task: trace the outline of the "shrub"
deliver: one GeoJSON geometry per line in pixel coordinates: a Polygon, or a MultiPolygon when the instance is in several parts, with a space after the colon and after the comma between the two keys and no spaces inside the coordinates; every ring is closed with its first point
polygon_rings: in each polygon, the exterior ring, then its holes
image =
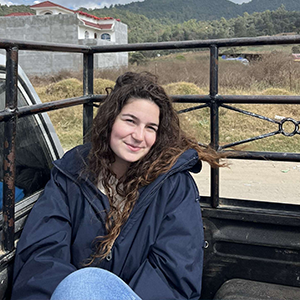
{"type": "Polygon", "coordinates": [[[179,82],[175,83],[172,83],[165,86],[164,87],[164,88],[167,93],[167,94],[174,95],[187,95],[200,94],[204,94],[203,90],[193,83],[185,82],[179,82]]]}

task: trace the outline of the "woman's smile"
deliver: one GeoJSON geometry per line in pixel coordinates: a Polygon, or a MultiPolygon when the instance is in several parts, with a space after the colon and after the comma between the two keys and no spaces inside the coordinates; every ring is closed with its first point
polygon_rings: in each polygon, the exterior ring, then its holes
{"type": "Polygon", "coordinates": [[[142,150],[142,147],[136,146],[135,145],[124,142],[131,151],[136,152],[140,150],[141,148],[142,150]]]}

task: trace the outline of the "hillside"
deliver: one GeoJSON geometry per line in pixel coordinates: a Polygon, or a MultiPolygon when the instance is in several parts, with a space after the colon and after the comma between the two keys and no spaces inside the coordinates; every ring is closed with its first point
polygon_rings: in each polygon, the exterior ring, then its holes
{"type": "Polygon", "coordinates": [[[171,23],[181,23],[190,19],[201,20],[215,20],[223,17],[226,19],[237,17],[238,15],[242,15],[246,12],[250,14],[256,12],[262,12],[268,10],[276,10],[283,5],[287,11],[300,11],[300,0],[253,0],[248,3],[236,4],[228,0],[184,0],[186,1],[178,0],[146,0],[142,2],[135,2],[124,5],[119,4],[112,7],[99,10],[109,14],[111,10],[119,11],[121,12],[128,11],[145,16],[150,19],[166,20],[171,23]]]}
{"type": "MultiPolygon", "coordinates": [[[[267,10],[264,12],[244,13],[234,18],[227,18],[222,17],[218,20],[198,21],[195,19],[189,19],[179,23],[174,23],[174,21],[167,17],[160,19],[151,19],[141,14],[137,14],[124,9],[119,9],[120,5],[115,7],[92,10],[92,13],[99,17],[109,16],[120,19],[128,25],[128,38],[129,43],[151,42],[206,39],[241,37],[246,36],[250,37],[266,35],[272,35],[291,32],[300,32],[300,7],[298,11],[288,11],[282,6],[273,11],[267,10]]],[[[169,3],[175,3],[179,4],[178,0],[163,0],[169,3]]],[[[145,0],[155,3],[159,0],[145,0]]],[[[207,1],[205,0],[185,0],[188,1],[207,1]]],[[[214,4],[217,0],[209,0],[214,4]]],[[[184,2],[180,0],[180,4],[184,2]]],[[[225,1],[230,2],[226,0],[218,0],[225,1]]]]}
{"type": "Polygon", "coordinates": [[[226,18],[231,18],[236,16],[242,11],[240,6],[228,0],[184,0],[186,1],[178,0],[146,0],[142,2],[135,2],[125,5],[116,5],[115,7],[120,10],[127,10],[134,13],[141,14],[150,19],[168,19],[172,23],[181,23],[189,19],[204,20],[211,20],[218,19],[222,17],[226,18]]]}
{"type": "Polygon", "coordinates": [[[35,11],[31,9],[30,10],[30,6],[24,5],[12,5],[8,6],[6,5],[0,4],[0,16],[4,16],[10,14],[10,13],[23,12],[29,12],[33,14],[35,14],[35,11]]]}
{"type": "Polygon", "coordinates": [[[300,11],[300,1],[298,0],[253,0],[248,3],[241,4],[242,12],[246,12],[250,14],[256,12],[262,12],[268,10],[272,11],[273,10],[277,10],[281,5],[285,5],[284,6],[287,11],[300,11]]]}
{"type": "MultiPolygon", "coordinates": [[[[167,24],[178,24],[193,19],[197,21],[204,21],[217,20],[223,17],[226,19],[234,18],[240,15],[241,16],[246,12],[250,14],[257,12],[263,12],[267,10],[273,11],[276,10],[283,5],[287,11],[300,11],[300,0],[253,0],[247,3],[240,4],[236,4],[228,0],[145,0],[140,2],[134,2],[124,5],[120,4],[112,5],[108,8],[106,7],[102,9],[92,9],[88,10],[83,7],[79,9],[98,16],[104,16],[121,17],[123,22],[128,19],[134,20],[136,14],[138,20],[143,16],[150,20],[154,19],[160,23],[167,24]]],[[[9,6],[5,5],[0,5],[0,17],[13,12],[34,12],[29,6],[23,5],[13,5],[9,6]]]]}
{"type": "MultiPolygon", "coordinates": [[[[128,25],[128,43],[154,42],[188,40],[196,40],[220,38],[245,37],[250,37],[295,32],[300,33],[300,0],[253,0],[250,2],[239,5],[227,0],[146,0],[143,2],[136,2],[125,5],[117,5],[101,9],[93,9],[79,8],[81,10],[99,17],[105,17],[109,16],[118,19],[128,25]]],[[[0,5],[0,16],[13,12],[30,11],[30,6],[15,6],[0,5]]],[[[144,55],[151,56],[152,51],[150,51],[144,55]]]]}

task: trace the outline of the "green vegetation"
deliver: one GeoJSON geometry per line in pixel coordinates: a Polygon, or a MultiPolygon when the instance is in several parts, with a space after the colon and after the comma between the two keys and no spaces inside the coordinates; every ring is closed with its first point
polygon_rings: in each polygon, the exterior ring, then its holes
{"type": "Polygon", "coordinates": [[[0,16],[4,16],[10,14],[10,13],[23,12],[28,12],[34,14],[35,14],[35,11],[31,9],[30,10],[30,6],[22,5],[13,5],[7,6],[6,4],[4,5],[1,4],[0,7],[0,16]]]}
{"type": "MultiPolygon", "coordinates": [[[[146,0],[142,2],[136,2],[125,5],[117,5],[102,9],[91,9],[79,8],[81,10],[99,17],[104,17],[108,16],[120,19],[124,23],[128,25],[128,43],[154,42],[188,40],[196,40],[207,39],[271,35],[294,32],[295,33],[300,32],[300,2],[296,0],[252,0],[251,2],[238,5],[226,0],[146,0]]],[[[8,6],[6,5],[0,5],[0,16],[8,14],[12,12],[34,12],[29,6],[19,5],[8,6]]],[[[152,56],[153,52],[145,52],[144,56],[152,56]]]]}
{"type": "MultiPolygon", "coordinates": [[[[264,12],[257,12],[250,14],[245,12],[238,16],[229,18],[224,13],[223,9],[215,9],[223,14],[217,19],[205,20],[200,18],[193,18],[192,15],[183,18],[179,23],[173,18],[167,18],[151,19],[141,14],[137,14],[127,10],[119,9],[119,6],[108,9],[97,9],[90,11],[86,11],[100,17],[103,17],[108,15],[117,18],[128,25],[129,39],[129,43],[151,42],[189,40],[196,40],[222,38],[271,35],[293,32],[299,32],[300,28],[300,2],[298,11],[288,11],[282,6],[273,11],[268,10],[264,12]]],[[[215,3],[215,1],[208,1],[211,3],[215,3]]],[[[207,11],[203,9],[202,12],[204,13],[207,11]]],[[[185,12],[185,8],[181,11],[185,12]]]]}
{"type": "Polygon", "coordinates": [[[125,12],[129,12],[141,15],[143,15],[149,19],[162,20],[160,21],[166,24],[173,23],[173,24],[182,23],[187,20],[194,19],[197,21],[209,21],[219,19],[223,17],[227,19],[234,18],[240,15],[241,16],[246,12],[250,14],[256,12],[263,12],[267,10],[274,11],[283,6],[289,11],[300,11],[300,4],[298,0],[253,0],[250,2],[239,5],[227,0],[157,0],[147,0],[139,2],[135,2],[124,5],[120,4],[99,10],[89,10],[94,13],[97,12],[106,14],[106,17],[112,13],[118,13],[121,15],[125,12]]]}

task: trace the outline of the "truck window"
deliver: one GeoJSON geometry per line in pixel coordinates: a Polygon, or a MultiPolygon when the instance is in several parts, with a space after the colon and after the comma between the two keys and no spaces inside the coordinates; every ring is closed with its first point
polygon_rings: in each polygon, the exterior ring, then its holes
{"type": "MultiPolygon", "coordinates": [[[[53,159],[49,145],[49,139],[43,123],[43,117],[39,115],[31,115],[18,119],[17,123],[16,142],[16,169],[15,196],[16,202],[29,197],[42,189],[50,177],[51,163],[53,159]]],[[[19,82],[18,87],[18,107],[25,106],[32,103],[24,88],[19,82]]],[[[0,205],[2,209],[3,187],[3,138],[0,143],[0,205]]],[[[0,73],[0,110],[5,109],[5,75],[0,73]]],[[[0,122],[0,136],[4,137],[4,122],[0,122]]]]}

